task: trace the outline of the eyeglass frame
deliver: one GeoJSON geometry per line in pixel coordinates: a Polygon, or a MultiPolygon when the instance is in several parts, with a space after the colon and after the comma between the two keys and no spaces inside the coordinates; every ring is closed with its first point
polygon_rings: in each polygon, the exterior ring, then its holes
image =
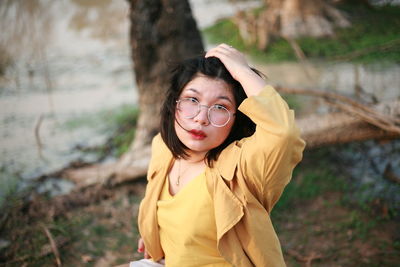
{"type": "MultiPolygon", "coordinates": [[[[201,107],[206,107],[207,109],[207,117],[211,125],[212,125],[219,128],[226,126],[229,122],[231,118],[231,117],[236,115],[236,111],[235,113],[230,112],[228,109],[221,105],[218,106],[220,106],[228,112],[229,116],[228,120],[222,125],[217,125],[213,124],[210,118],[210,112],[211,108],[215,107],[216,105],[209,106],[205,105],[201,105],[199,101],[197,99],[193,99],[197,102],[198,106],[198,110],[196,114],[194,116],[190,117],[184,117],[187,119],[192,119],[197,116],[200,112],[201,111],[201,107]]],[[[176,100],[177,107],[178,105],[182,100],[187,99],[191,99],[191,97],[186,97],[188,98],[183,98],[176,100]]]]}

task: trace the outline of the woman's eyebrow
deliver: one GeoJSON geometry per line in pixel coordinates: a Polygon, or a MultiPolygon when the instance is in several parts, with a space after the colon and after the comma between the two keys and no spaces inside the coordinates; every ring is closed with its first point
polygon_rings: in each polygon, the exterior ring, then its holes
{"type": "Polygon", "coordinates": [[[233,104],[232,100],[228,97],[226,96],[219,96],[218,99],[226,100],[233,104]]]}
{"type": "MultiPolygon", "coordinates": [[[[228,96],[220,95],[222,96],[218,96],[217,99],[227,100],[228,101],[233,104],[233,102],[228,96]]],[[[197,94],[201,95],[201,93],[197,90],[193,88],[188,88],[187,91],[191,91],[197,94]]]]}
{"type": "Polygon", "coordinates": [[[199,91],[193,88],[188,88],[187,90],[193,91],[194,93],[201,94],[199,91]]]}

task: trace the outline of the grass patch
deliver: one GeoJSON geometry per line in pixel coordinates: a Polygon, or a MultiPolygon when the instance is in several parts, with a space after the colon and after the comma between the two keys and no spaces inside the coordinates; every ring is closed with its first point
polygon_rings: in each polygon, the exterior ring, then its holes
{"type": "Polygon", "coordinates": [[[321,255],[321,259],[312,261],[312,266],[394,266],[400,259],[397,224],[393,219],[380,217],[345,199],[346,194],[354,193],[345,176],[338,169],[332,156],[336,150],[332,148],[324,148],[306,152],[303,161],[295,170],[293,178],[286,188],[279,201],[274,208],[271,217],[282,245],[287,266],[302,266],[298,256],[306,257],[313,254],[321,255]]]}
{"type": "MultiPolygon", "coordinates": [[[[305,55],[310,59],[321,59],[366,62],[382,61],[395,62],[400,62],[400,7],[392,6],[375,7],[374,9],[369,9],[361,7],[347,6],[340,6],[348,15],[352,23],[352,27],[341,29],[336,29],[336,36],[331,38],[319,38],[319,39],[304,37],[297,40],[305,55]]],[[[203,34],[210,43],[219,43],[223,42],[228,43],[245,52],[259,62],[268,62],[291,61],[297,60],[291,47],[287,41],[279,39],[270,44],[266,52],[260,51],[253,45],[247,46],[240,37],[237,28],[231,19],[224,19],[203,30],[203,34]]]]}
{"type": "Polygon", "coordinates": [[[350,236],[353,238],[356,236],[362,240],[365,240],[368,236],[369,231],[374,228],[377,224],[378,220],[371,218],[366,219],[362,213],[361,215],[361,212],[357,210],[351,210],[353,211],[349,212],[349,216],[343,221],[338,224],[339,228],[340,228],[344,231],[348,231],[351,230],[355,232],[355,234],[350,236]]]}
{"type": "Polygon", "coordinates": [[[73,130],[82,127],[86,127],[95,128],[102,131],[112,130],[122,125],[129,123],[136,126],[136,122],[138,114],[138,108],[132,105],[125,104],[115,108],[94,113],[87,113],[76,115],[69,119],[62,125],[63,129],[68,130],[73,130]]]}
{"type": "Polygon", "coordinates": [[[102,262],[103,266],[114,266],[116,261],[120,263],[126,263],[134,257],[139,258],[139,254],[135,254],[138,233],[136,224],[138,205],[144,191],[143,184],[137,183],[120,188],[112,197],[90,205],[68,210],[55,217],[51,210],[54,206],[50,205],[52,199],[39,198],[29,204],[19,201],[2,209],[2,213],[7,219],[0,224],[0,238],[9,242],[8,246],[2,248],[0,252],[0,266],[55,266],[54,254],[49,249],[49,241],[44,232],[43,227],[47,228],[58,245],[62,263],[66,266],[95,266],[102,262]],[[65,239],[63,243],[58,242],[65,239]]]}
{"type": "Polygon", "coordinates": [[[4,205],[9,204],[13,202],[19,200],[14,198],[14,197],[18,192],[18,186],[21,180],[17,175],[10,174],[5,171],[7,170],[0,170],[0,210],[4,205]]]}
{"type": "Polygon", "coordinates": [[[274,213],[279,213],[283,211],[292,209],[299,201],[310,200],[315,198],[327,192],[336,192],[344,190],[347,186],[343,178],[338,176],[324,163],[319,163],[322,165],[311,168],[302,164],[297,167],[294,173],[292,181],[287,185],[279,201],[274,208],[274,213]]]}
{"type": "Polygon", "coordinates": [[[236,26],[231,19],[224,19],[219,21],[213,25],[203,30],[203,34],[206,40],[211,43],[220,43],[222,42],[227,43],[244,52],[249,55],[255,60],[259,62],[274,62],[296,60],[295,55],[294,55],[289,43],[284,40],[278,40],[271,44],[267,52],[261,51],[256,48],[256,46],[250,46],[246,45],[239,35],[239,32],[236,26]]]}
{"type": "Polygon", "coordinates": [[[296,95],[284,94],[286,95],[282,95],[283,98],[287,103],[290,108],[291,109],[295,110],[296,114],[301,111],[302,105],[300,101],[298,96],[296,95]]]}
{"type": "Polygon", "coordinates": [[[138,108],[131,105],[123,105],[112,110],[102,111],[98,113],[81,115],[67,121],[63,126],[67,129],[72,130],[79,127],[91,127],[95,128],[99,131],[109,133],[110,137],[104,145],[92,147],[78,147],[83,152],[96,154],[96,158],[100,160],[107,156],[118,157],[127,151],[135,135],[135,129],[139,113],[138,108]]]}
{"type": "Polygon", "coordinates": [[[139,114],[138,108],[133,108],[130,106],[124,106],[120,111],[115,114],[114,119],[117,128],[112,136],[110,141],[111,145],[114,149],[114,153],[113,153],[115,157],[119,157],[128,150],[131,143],[134,138],[135,134],[136,125],[139,114]]]}

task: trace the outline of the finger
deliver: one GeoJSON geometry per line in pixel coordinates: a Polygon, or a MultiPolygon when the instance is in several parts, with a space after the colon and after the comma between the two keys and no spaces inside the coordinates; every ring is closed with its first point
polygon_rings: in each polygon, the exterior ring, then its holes
{"type": "Polygon", "coordinates": [[[211,49],[206,53],[206,57],[209,57],[209,55],[214,53],[215,52],[219,52],[224,54],[228,54],[234,51],[233,50],[230,46],[229,46],[226,44],[221,44],[211,49]]]}
{"type": "Polygon", "coordinates": [[[223,43],[218,46],[220,47],[228,50],[232,50],[235,49],[233,46],[223,43]]]}
{"type": "Polygon", "coordinates": [[[145,251],[145,247],[144,242],[142,238],[141,237],[138,241],[138,252],[142,253],[143,252],[145,251]]]}
{"type": "Polygon", "coordinates": [[[209,51],[208,51],[205,56],[206,58],[211,57],[213,56],[221,59],[229,56],[229,51],[224,50],[220,49],[213,49],[209,51]]]}
{"type": "Polygon", "coordinates": [[[232,58],[239,58],[243,57],[243,54],[239,51],[234,48],[227,47],[227,45],[222,46],[222,45],[219,46],[214,48],[208,51],[205,56],[206,58],[209,57],[214,56],[220,58],[222,56],[232,58]]]}
{"type": "Polygon", "coordinates": [[[146,250],[144,252],[144,259],[149,259],[150,257],[146,250]]]}

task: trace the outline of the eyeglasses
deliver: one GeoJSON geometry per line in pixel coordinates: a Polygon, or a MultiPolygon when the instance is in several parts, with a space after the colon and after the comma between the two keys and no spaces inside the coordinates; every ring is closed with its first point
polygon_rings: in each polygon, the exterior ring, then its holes
{"type": "Polygon", "coordinates": [[[191,119],[195,117],[200,113],[201,107],[205,107],[208,108],[208,119],[211,124],[216,127],[222,127],[226,125],[235,114],[228,111],[224,106],[216,104],[210,107],[205,105],[201,105],[195,98],[183,98],[176,101],[178,111],[182,114],[185,119],[191,119]]]}

